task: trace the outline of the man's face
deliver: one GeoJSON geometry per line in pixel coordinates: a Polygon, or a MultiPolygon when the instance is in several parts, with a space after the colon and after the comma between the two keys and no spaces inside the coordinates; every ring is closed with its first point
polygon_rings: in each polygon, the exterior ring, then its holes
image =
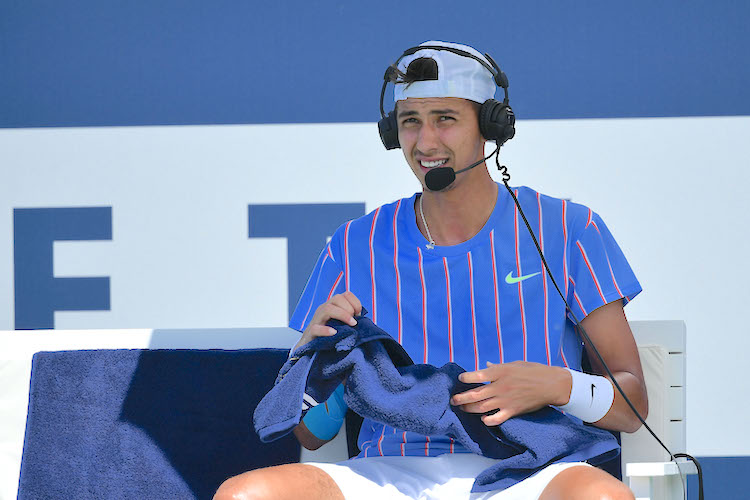
{"type": "MultiPolygon", "coordinates": [[[[484,140],[480,134],[478,122],[478,104],[459,98],[445,97],[447,98],[410,98],[397,102],[397,119],[400,145],[407,161],[420,182],[425,187],[425,175],[431,168],[448,167],[454,170],[459,170],[482,158],[484,151],[484,140]]],[[[459,175],[451,188],[464,179],[459,175]]]]}

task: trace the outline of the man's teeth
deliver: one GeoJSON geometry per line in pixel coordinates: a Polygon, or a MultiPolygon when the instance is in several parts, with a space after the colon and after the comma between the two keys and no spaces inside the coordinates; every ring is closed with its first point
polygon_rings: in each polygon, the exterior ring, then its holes
{"type": "Polygon", "coordinates": [[[443,160],[429,161],[423,161],[425,160],[420,161],[421,165],[426,168],[433,168],[442,165],[447,162],[447,159],[441,159],[443,160]]]}

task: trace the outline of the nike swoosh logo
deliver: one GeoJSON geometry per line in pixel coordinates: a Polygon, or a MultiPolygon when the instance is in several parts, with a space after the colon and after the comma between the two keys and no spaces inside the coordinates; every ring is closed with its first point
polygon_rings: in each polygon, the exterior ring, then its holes
{"type": "Polygon", "coordinates": [[[523,276],[516,277],[512,277],[512,272],[513,271],[509,272],[505,278],[505,282],[509,284],[514,284],[524,280],[528,279],[537,275],[542,274],[539,272],[523,276]]]}
{"type": "Polygon", "coordinates": [[[593,404],[594,394],[595,388],[595,384],[592,383],[591,386],[591,393],[592,397],[590,405],[590,408],[593,404]]]}

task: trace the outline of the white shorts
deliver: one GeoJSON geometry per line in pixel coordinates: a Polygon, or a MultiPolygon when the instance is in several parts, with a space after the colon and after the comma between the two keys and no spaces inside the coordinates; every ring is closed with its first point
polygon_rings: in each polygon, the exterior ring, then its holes
{"type": "Polygon", "coordinates": [[[475,477],[481,472],[494,464],[495,460],[473,454],[464,453],[460,454],[446,454],[435,457],[374,457],[348,460],[334,464],[313,462],[306,464],[318,467],[332,477],[348,500],[416,499],[433,500],[451,499],[482,500],[537,500],[547,485],[557,474],[570,467],[591,465],[581,462],[560,463],[549,466],[523,481],[501,491],[478,493],[470,493],[475,477]]]}

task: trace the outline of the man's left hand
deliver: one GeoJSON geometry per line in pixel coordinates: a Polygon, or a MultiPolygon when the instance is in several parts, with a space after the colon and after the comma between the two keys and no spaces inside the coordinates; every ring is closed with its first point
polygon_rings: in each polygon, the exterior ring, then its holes
{"type": "Polygon", "coordinates": [[[459,375],[459,381],[466,383],[481,383],[485,385],[454,395],[451,399],[451,404],[460,405],[462,410],[472,413],[485,413],[495,410],[500,410],[493,414],[481,416],[482,420],[487,426],[499,425],[514,416],[535,411],[547,405],[562,405],[568,402],[571,390],[572,377],[564,368],[549,366],[531,362],[517,361],[504,364],[488,364],[487,368],[471,372],[465,372],[459,375]]]}

